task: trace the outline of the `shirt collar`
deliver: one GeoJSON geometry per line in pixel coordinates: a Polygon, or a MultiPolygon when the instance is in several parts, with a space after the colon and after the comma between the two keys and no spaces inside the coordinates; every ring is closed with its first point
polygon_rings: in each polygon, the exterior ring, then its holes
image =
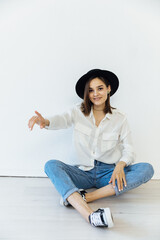
{"type": "MultiPolygon", "coordinates": [[[[91,106],[91,111],[89,116],[90,118],[94,117],[93,112],[93,106],[91,106]]],[[[107,113],[104,118],[105,120],[106,118],[111,119],[111,114],[109,113],[107,113]]]]}

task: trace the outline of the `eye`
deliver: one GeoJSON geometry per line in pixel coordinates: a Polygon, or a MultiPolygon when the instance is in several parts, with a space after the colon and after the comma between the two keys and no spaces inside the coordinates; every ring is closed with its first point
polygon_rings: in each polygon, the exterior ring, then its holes
{"type": "Polygon", "coordinates": [[[99,90],[102,90],[104,88],[99,88],[99,90]]]}
{"type": "Polygon", "coordinates": [[[94,90],[90,89],[89,92],[92,92],[94,90]]]}

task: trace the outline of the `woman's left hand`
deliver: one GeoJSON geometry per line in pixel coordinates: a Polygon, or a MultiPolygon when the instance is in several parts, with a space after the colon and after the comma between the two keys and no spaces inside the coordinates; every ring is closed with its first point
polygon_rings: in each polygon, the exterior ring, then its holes
{"type": "Polygon", "coordinates": [[[120,191],[123,190],[123,182],[125,187],[126,186],[127,186],[125,175],[124,168],[126,165],[126,163],[122,161],[120,161],[116,166],[114,170],[110,180],[109,183],[112,183],[113,187],[115,187],[115,180],[117,179],[118,190],[120,191]]]}

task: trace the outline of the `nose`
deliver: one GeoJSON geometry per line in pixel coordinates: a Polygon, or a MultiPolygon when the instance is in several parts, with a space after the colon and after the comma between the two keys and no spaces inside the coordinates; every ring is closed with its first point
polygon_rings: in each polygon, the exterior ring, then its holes
{"type": "Polygon", "coordinates": [[[93,95],[96,96],[97,96],[97,90],[94,90],[93,95]]]}

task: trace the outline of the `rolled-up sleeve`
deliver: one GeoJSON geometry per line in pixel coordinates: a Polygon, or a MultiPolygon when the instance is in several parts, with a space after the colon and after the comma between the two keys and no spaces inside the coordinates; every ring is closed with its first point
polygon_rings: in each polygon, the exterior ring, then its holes
{"type": "Polygon", "coordinates": [[[136,157],[136,155],[134,151],[131,132],[128,122],[126,117],[125,120],[123,122],[120,133],[120,144],[122,155],[122,156],[119,161],[122,161],[126,163],[127,165],[127,166],[134,162],[136,157]]]}
{"type": "Polygon", "coordinates": [[[51,125],[44,127],[49,130],[54,130],[65,129],[71,127],[74,122],[74,106],[72,109],[71,107],[68,111],[61,114],[55,115],[51,117],[45,117],[49,120],[50,124],[51,125]]]}

